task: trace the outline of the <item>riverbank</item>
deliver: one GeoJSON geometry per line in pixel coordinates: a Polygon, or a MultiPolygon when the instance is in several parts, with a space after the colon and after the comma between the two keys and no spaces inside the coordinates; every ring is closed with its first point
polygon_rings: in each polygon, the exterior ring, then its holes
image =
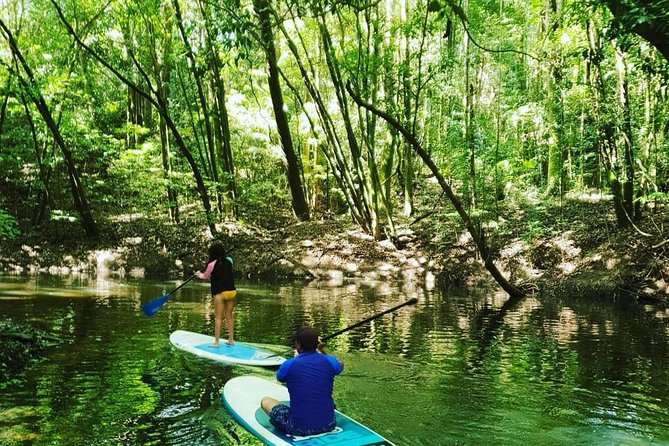
{"type": "MultiPolygon", "coordinates": [[[[397,238],[377,241],[354,226],[348,217],[315,218],[307,222],[298,222],[286,215],[264,219],[265,223],[226,222],[218,225],[220,236],[235,260],[236,274],[248,279],[277,281],[285,279],[322,280],[337,285],[349,278],[376,280],[396,280],[417,286],[495,286],[479,260],[473,243],[458,221],[437,207],[426,219],[424,215],[397,224],[397,238]]],[[[580,197],[550,204],[528,201],[500,211],[486,230],[498,266],[514,283],[526,283],[550,293],[580,293],[599,296],[624,296],[647,301],[667,301],[669,276],[665,239],[661,229],[669,226],[665,207],[654,208],[638,227],[618,230],[610,201],[596,197],[580,197]]],[[[125,214],[100,220],[101,234],[97,239],[87,239],[75,221],[53,221],[39,231],[0,243],[0,270],[16,274],[83,274],[156,278],[186,277],[203,266],[211,236],[195,218],[178,225],[167,224],[164,219],[125,214]]]]}

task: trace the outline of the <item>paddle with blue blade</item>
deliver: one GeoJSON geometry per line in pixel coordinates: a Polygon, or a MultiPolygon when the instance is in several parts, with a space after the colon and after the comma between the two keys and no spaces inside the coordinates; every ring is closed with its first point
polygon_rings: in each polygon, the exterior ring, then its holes
{"type": "Polygon", "coordinates": [[[143,312],[146,316],[151,316],[157,312],[169,299],[174,293],[189,282],[197,276],[194,274],[180,285],[167,294],[164,294],[144,304],[141,308],[143,312]]]}

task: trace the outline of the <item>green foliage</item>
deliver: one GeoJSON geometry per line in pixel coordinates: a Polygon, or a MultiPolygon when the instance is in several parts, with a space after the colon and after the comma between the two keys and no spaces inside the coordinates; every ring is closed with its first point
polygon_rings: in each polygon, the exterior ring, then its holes
{"type": "MultiPolygon", "coordinates": [[[[3,336],[0,345],[0,389],[6,385],[13,385],[12,380],[23,367],[37,356],[38,352],[47,345],[47,337],[45,333],[24,325],[18,324],[10,320],[2,320],[0,323],[0,332],[3,336]]],[[[3,214],[0,210],[0,216],[3,214]]]]}
{"type": "Polygon", "coordinates": [[[530,243],[535,241],[548,235],[549,233],[549,228],[547,228],[541,220],[532,220],[527,222],[526,228],[521,237],[525,242],[530,243]]]}
{"type": "Polygon", "coordinates": [[[644,205],[650,203],[666,205],[669,201],[669,194],[661,191],[656,191],[647,195],[643,195],[634,200],[644,205]]]}
{"type": "Polygon", "coordinates": [[[163,204],[166,193],[166,187],[169,183],[173,188],[182,190],[183,185],[188,184],[183,176],[177,173],[168,178],[163,174],[160,162],[160,146],[152,142],[147,142],[133,150],[126,150],[122,152],[117,160],[111,162],[108,168],[106,179],[100,181],[96,186],[99,192],[99,198],[120,210],[131,211],[139,211],[152,209],[163,204]]]}
{"type": "Polygon", "coordinates": [[[77,221],[77,217],[70,212],[63,210],[58,209],[54,210],[50,213],[50,221],[59,221],[68,222],[72,223],[77,221]]]}
{"type": "Polygon", "coordinates": [[[288,204],[290,199],[288,191],[283,188],[277,188],[275,183],[270,181],[258,181],[256,182],[244,182],[240,184],[242,192],[239,204],[248,208],[256,208],[280,206],[288,204]]]}
{"type": "Polygon", "coordinates": [[[5,211],[0,208],[0,239],[6,240],[10,240],[15,238],[20,235],[20,231],[18,227],[18,223],[15,217],[14,217],[5,211]]]}

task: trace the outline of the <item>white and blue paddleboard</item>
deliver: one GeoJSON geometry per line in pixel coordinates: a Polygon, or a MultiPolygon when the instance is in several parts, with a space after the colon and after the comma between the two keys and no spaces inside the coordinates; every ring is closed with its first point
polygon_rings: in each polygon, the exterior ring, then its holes
{"type": "Polygon", "coordinates": [[[170,342],[177,348],[201,357],[227,364],[237,364],[255,366],[264,366],[268,367],[277,366],[285,362],[286,358],[255,345],[235,341],[234,345],[229,345],[221,339],[219,347],[211,347],[215,337],[189,331],[177,330],[170,335],[170,342]]]}
{"type": "Polygon", "coordinates": [[[222,394],[223,404],[233,417],[243,426],[267,445],[274,446],[288,446],[292,445],[311,446],[327,445],[332,446],[395,446],[391,442],[357,422],[337,411],[335,412],[336,418],[336,426],[333,431],[311,436],[294,436],[288,435],[277,429],[270,423],[268,415],[260,408],[260,401],[266,395],[286,404],[290,403],[288,389],[275,381],[253,376],[243,376],[230,379],[225,385],[222,394]]]}

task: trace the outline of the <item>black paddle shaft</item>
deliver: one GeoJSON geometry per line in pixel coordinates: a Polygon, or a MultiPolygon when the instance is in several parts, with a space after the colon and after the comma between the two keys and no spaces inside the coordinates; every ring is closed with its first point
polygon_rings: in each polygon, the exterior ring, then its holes
{"type": "Polygon", "coordinates": [[[412,305],[418,302],[418,298],[413,298],[401,304],[377,314],[354,324],[350,326],[331,334],[321,338],[321,342],[325,342],[343,333],[358,327],[372,320],[380,317],[391,312],[395,311],[400,308],[408,305],[412,305]]]}
{"type": "Polygon", "coordinates": [[[169,291],[168,296],[170,296],[185,285],[196,277],[196,274],[194,274],[186,280],[181,284],[170,292],[169,291]]]}

